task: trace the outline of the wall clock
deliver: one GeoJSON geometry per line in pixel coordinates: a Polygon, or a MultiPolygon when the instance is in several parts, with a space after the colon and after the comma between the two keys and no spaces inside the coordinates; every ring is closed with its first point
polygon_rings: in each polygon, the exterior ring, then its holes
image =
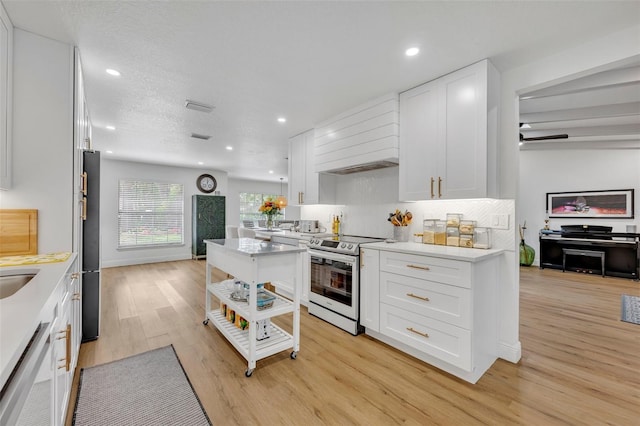
{"type": "Polygon", "coordinates": [[[196,183],[199,190],[204,193],[212,193],[216,189],[217,185],[216,179],[212,175],[208,174],[201,174],[197,179],[196,183]]]}

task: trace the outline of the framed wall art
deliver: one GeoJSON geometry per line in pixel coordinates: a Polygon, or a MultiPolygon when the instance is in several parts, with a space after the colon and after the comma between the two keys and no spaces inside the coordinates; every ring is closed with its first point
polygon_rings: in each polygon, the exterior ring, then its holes
{"type": "Polygon", "coordinates": [[[569,192],[547,193],[546,207],[549,218],[601,218],[616,219],[614,218],[627,219],[634,218],[634,189],[627,189],[625,190],[589,191],[575,192],[569,192]]]}

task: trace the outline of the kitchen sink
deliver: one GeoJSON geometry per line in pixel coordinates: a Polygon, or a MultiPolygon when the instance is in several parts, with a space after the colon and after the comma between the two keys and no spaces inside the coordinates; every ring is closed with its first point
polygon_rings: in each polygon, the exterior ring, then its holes
{"type": "Polygon", "coordinates": [[[6,298],[16,293],[33,279],[39,271],[38,269],[17,269],[13,270],[6,270],[4,271],[0,270],[0,299],[6,298]]]}

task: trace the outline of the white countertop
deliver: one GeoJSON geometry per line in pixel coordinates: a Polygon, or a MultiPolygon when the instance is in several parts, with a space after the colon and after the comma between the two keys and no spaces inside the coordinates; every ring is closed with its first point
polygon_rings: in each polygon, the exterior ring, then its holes
{"type": "Polygon", "coordinates": [[[250,238],[238,238],[236,239],[228,239],[204,240],[205,243],[216,245],[230,251],[234,251],[241,254],[254,257],[255,256],[276,255],[281,254],[303,252],[307,249],[290,245],[274,243],[250,238]]]}
{"type": "Polygon", "coordinates": [[[64,262],[6,267],[0,268],[2,270],[40,270],[37,274],[29,283],[12,295],[0,300],[0,387],[3,386],[23,352],[41,320],[50,320],[53,313],[53,304],[49,303],[51,296],[67,270],[76,257],[77,253],[72,253],[70,257],[64,262]]]}
{"type": "Polygon", "coordinates": [[[444,246],[411,242],[396,242],[392,243],[380,242],[370,243],[362,244],[361,248],[370,248],[389,251],[421,255],[472,262],[477,262],[500,254],[505,250],[499,249],[477,249],[460,247],[444,246]]]}
{"type": "Polygon", "coordinates": [[[312,238],[321,238],[328,237],[332,235],[331,233],[305,233],[297,232],[286,230],[271,230],[271,231],[264,229],[254,229],[256,232],[256,237],[265,239],[269,239],[271,236],[275,235],[302,240],[309,240],[312,238]]]}

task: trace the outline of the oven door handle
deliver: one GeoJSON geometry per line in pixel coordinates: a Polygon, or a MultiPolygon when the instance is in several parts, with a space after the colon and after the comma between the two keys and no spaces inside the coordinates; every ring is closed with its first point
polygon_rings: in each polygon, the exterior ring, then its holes
{"type": "Polygon", "coordinates": [[[358,260],[356,256],[343,255],[329,252],[325,251],[320,251],[309,249],[308,248],[308,252],[310,256],[318,257],[320,258],[343,262],[345,263],[352,264],[358,260]]]}
{"type": "Polygon", "coordinates": [[[16,368],[13,377],[10,377],[9,382],[5,385],[4,392],[0,401],[0,424],[15,424],[40,369],[40,366],[44,359],[50,344],[49,336],[50,330],[50,323],[45,323],[40,325],[40,329],[35,333],[30,347],[25,352],[24,357],[16,368]]]}

